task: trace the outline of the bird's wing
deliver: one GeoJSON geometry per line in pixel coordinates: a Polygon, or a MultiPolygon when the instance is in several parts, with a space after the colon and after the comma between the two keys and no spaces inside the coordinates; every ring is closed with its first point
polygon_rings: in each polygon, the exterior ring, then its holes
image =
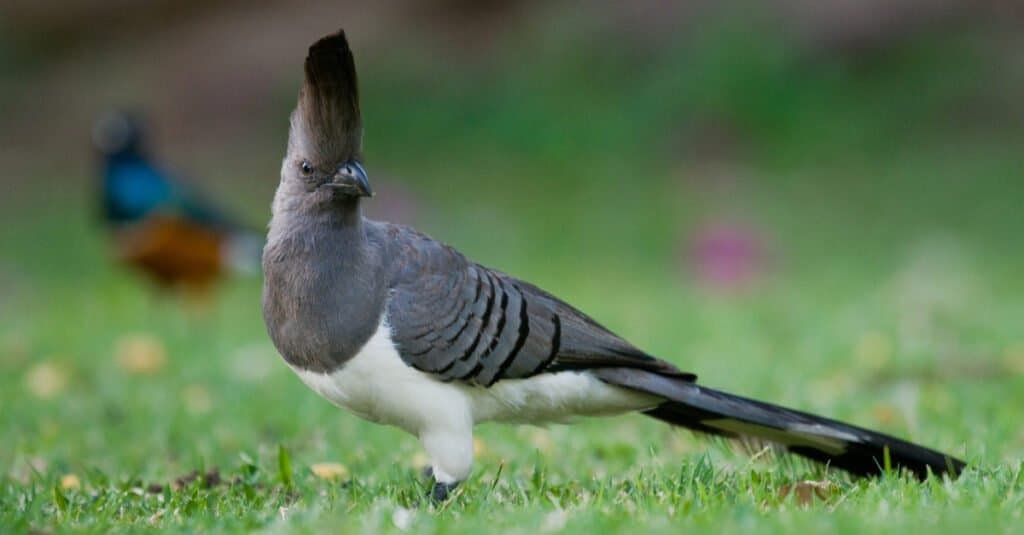
{"type": "Polygon", "coordinates": [[[650,356],[620,338],[578,310],[531,284],[471,262],[450,247],[405,227],[388,225],[386,241],[389,250],[388,261],[392,267],[391,295],[387,309],[392,336],[404,361],[411,366],[447,381],[462,381],[488,386],[502,379],[521,378],[561,370],[607,368],[635,368],[692,381],[695,377],[666,362],[650,356]]]}
{"type": "Polygon", "coordinates": [[[247,230],[230,216],[219,206],[214,203],[194,186],[192,182],[180,177],[181,176],[164,173],[172,187],[170,196],[167,200],[168,207],[172,209],[183,217],[194,223],[210,228],[219,232],[238,232],[247,230]]]}
{"type": "Polygon", "coordinates": [[[221,232],[241,230],[241,226],[228,217],[213,203],[198,193],[192,185],[171,172],[155,165],[145,159],[141,159],[111,165],[108,170],[104,186],[106,217],[113,223],[136,223],[152,215],[175,216],[195,224],[221,232]]]}
{"type": "Polygon", "coordinates": [[[487,386],[503,379],[521,378],[559,370],[588,369],[603,382],[660,397],[665,401],[645,414],[702,433],[741,439],[747,444],[767,441],[798,455],[863,476],[883,473],[888,462],[924,479],[929,473],[956,476],[966,467],[962,461],[942,453],[871,430],[695,385],[695,377],[640,351],[572,307],[535,286],[467,261],[458,252],[413,231],[392,227],[391,241],[397,249],[389,256],[396,266],[388,312],[392,334],[405,363],[446,380],[464,381],[487,386]]]}

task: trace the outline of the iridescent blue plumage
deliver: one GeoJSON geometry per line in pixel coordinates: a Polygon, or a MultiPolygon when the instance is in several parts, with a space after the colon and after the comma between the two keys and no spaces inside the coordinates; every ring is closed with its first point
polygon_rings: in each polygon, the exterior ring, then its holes
{"type": "Polygon", "coordinates": [[[103,119],[97,127],[97,142],[103,161],[103,196],[104,216],[109,222],[117,224],[137,222],[157,211],[166,215],[174,214],[198,223],[220,227],[230,227],[234,226],[226,217],[206,202],[168,171],[155,164],[145,152],[143,135],[139,124],[125,115],[117,115],[103,119]]]}
{"type": "Polygon", "coordinates": [[[146,150],[144,133],[139,121],[129,115],[117,113],[103,118],[96,125],[94,139],[100,158],[102,216],[113,232],[118,253],[123,260],[142,269],[162,284],[189,283],[204,286],[218,277],[228,267],[247,269],[257,265],[263,240],[258,235],[233,221],[174,175],[154,162],[146,150]]]}
{"type": "Polygon", "coordinates": [[[136,155],[125,157],[107,157],[103,183],[105,216],[112,223],[126,223],[140,220],[153,211],[160,209],[162,205],[169,205],[175,195],[173,189],[163,175],[136,155]]]}

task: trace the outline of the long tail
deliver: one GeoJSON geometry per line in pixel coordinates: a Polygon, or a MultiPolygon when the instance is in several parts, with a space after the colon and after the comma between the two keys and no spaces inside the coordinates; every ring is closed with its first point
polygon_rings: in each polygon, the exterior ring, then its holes
{"type": "Polygon", "coordinates": [[[776,444],[797,455],[861,476],[876,476],[884,472],[886,466],[906,469],[922,480],[930,473],[957,477],[966,466],[964,462],[951,456],[887,435],[822,417],[773,405],[700,386],[695,383],[642,370],[622,368],[592,370],[596,376],[609,383],[661,396],[669,400],[644,414],[671,424],[710,434],[732,438],[752,438],[776,444]]]}

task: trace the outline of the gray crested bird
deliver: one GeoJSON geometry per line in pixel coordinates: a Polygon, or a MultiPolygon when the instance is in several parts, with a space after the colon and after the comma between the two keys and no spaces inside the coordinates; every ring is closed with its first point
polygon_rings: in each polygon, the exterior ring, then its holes
{"type": "Polygon", "coordinates": [[[536,286],[472,262],[452,248],[410,228],[362,217],[360,200],[373,195],[362,160],[362,128],[354,60],[343,31],[313,43],[305,61],[305,81],[291,117],[288,145],[275,198],[264,257],[263,315],[276,349],[306,385],[333,403],[369,421],[395,426],[418,437],[432,462],[432,498],[441,500],[472,472],[474,425],[484,422],[535,424],[570,422],[581,417],[636,412],[694,431],[731,438],[769,442],[787,451],[860,476],[878,475],[889,465],[925,479],[929,474],[958,476],[966,464],[951,456],[884,434],[818,416],[733,395],[696,384],[696,376],[636,348],[583,313],[536,286]]]}

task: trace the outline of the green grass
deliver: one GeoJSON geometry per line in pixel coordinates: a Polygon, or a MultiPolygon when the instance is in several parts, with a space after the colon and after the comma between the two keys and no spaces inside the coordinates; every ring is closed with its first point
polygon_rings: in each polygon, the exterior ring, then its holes
{"type": "MultiPolygon", "coordinates": [[[[0,531],[355,531],[492,532],[713,530],[717,532],[1014,531],[1024,510],[1024,333],[1024,252],[1020,211],[1024,190],[1021,132],[1000,131],[994,142],[955,129],[944,110],[988,84],[960,70],[950,77],[931,47],[914,46],[867,73],[807,66],[783,52],[726,40],[697,55],[675,49],[642,66],[625,56],[552,54],[552,60],[433,82],[428,73],[379,67],[364,69],[370,160],[399,178],[421,203],[414,223],[480,261],[529,279],[574,303],[640,346],[697,373],[709,385],[878,428],[965,457],[972,466],[958,481],[915,482],[894,474],[859,482],[803,463],[750,458],[636,416],[545,429],[482,426],[475,473],[451,501],[437,508],[425,502],[418,443],[397,430],[370,425],[333,407],[302,386],[276,355],[261,325],[258,278],[231,279],[206,306],[152,293],[136,277],[112,264],[86,192],[30,188],[6,200],[0,254],[0,531]],[[767,238],[773,256],[760,287],[728,296],[699,288],[681,259],[687,236],[707,218],[725,213],[748,222],[767,238]],[[703,179],[711,167],[680,145],[705,116],[730,123],[745,145],[726,169],[739,177],[727,196],[703,179]],[[117,357],[126,342],[141,337],[167,354],[148,374],[134,371],[117,357]],[[781,496],[783,488],[806,479],[830,481],[829,491],[806,506],[781,496]],[[200,480],[175,488],[169,483],[188,472],[214,470],[228,483],[205,488],[200,480]],[[349,474],[336,482],[313,476],[311,464],[341,462],[349,474]]],[[[281,147],[222,157],[211,173],[222,178],[264,168],[266,180],[250,189],[269,195],[281,147]]],[[[86,167],[60,171],[69,184],[89,184],[86,167]]],[[[250,214],[263,219],[268,198],[251,198],[250,214]]]]}

